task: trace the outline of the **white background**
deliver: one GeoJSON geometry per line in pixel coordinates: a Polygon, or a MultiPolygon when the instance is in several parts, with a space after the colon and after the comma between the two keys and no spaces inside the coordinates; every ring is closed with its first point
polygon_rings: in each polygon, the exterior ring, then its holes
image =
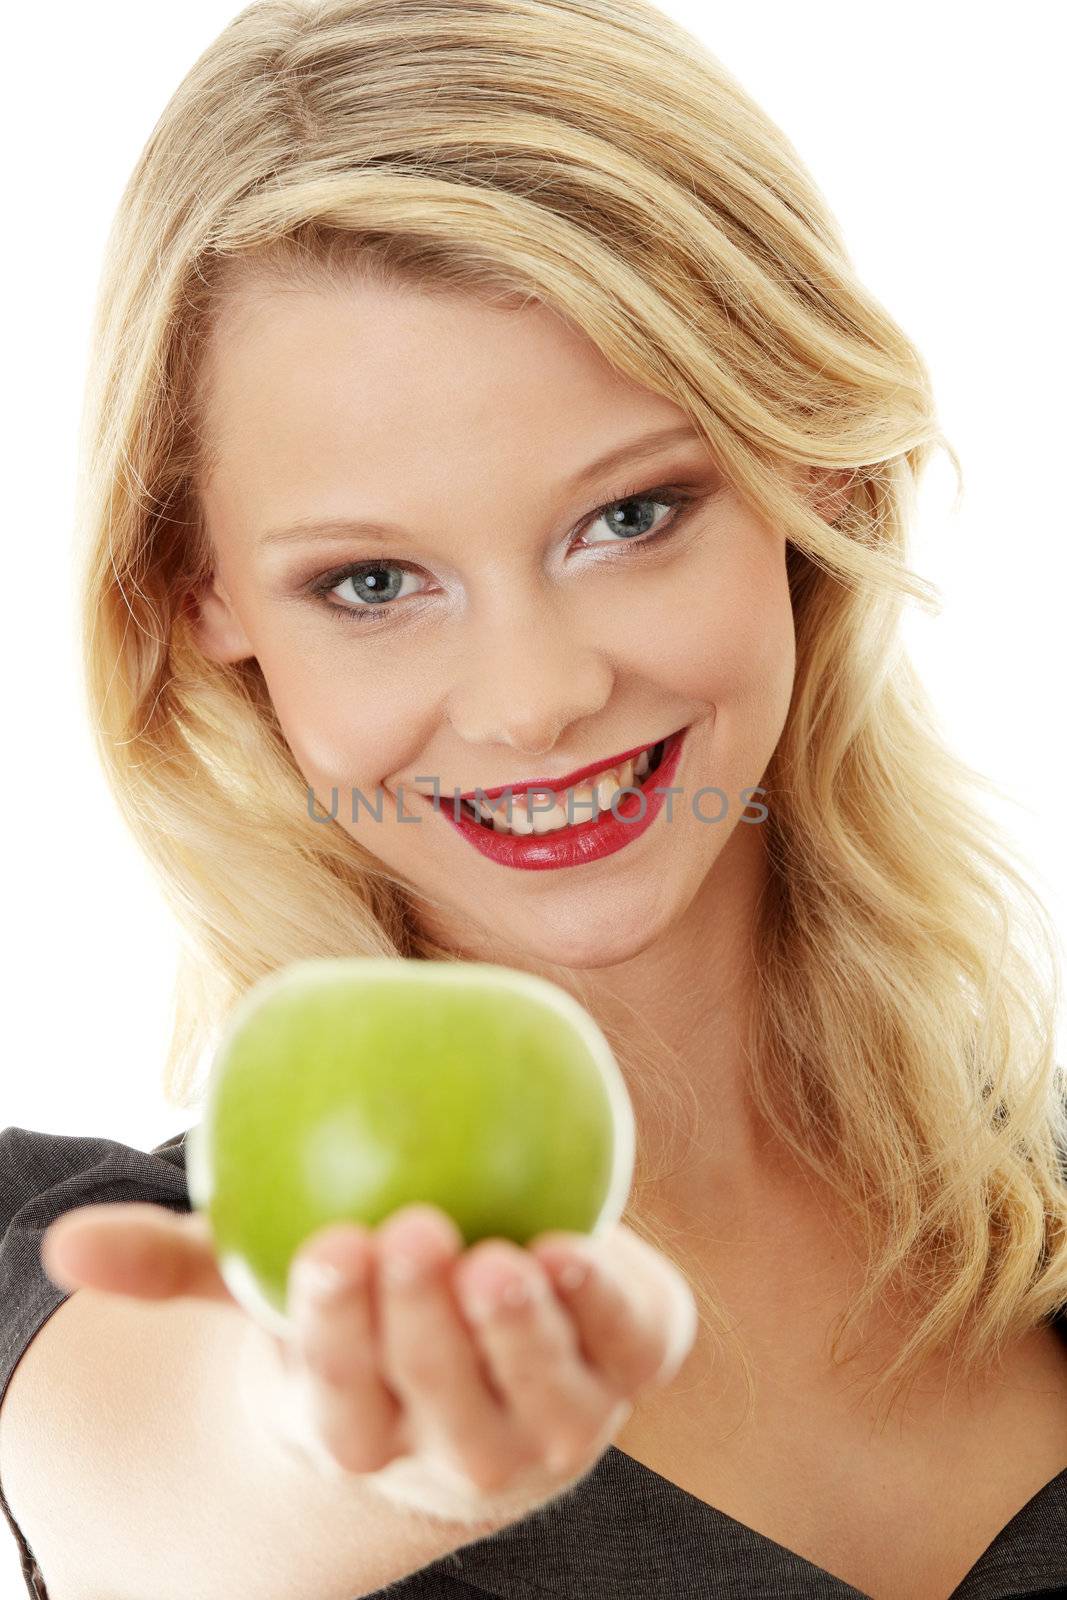
{"type": "MultiPolygon", "coordinates": [[[[1058,230],[1063,161],[1059,54],[1046,36],[1054,9],[1030,0],[1006,10],[899,0],[890,9],[846,0],[724,6],[675,2],[662,7],[702,38],[791,139],[842,223],[856,268],[928,359],[945,428],[962,458],[967,495],[954,515],[948,462],[931,471],[912,562],[944,595],[942,616],[910,622],[912,648],[957,750],[1008,795],[997,815],[1026,858],[1063,936],[1067,867],[1059,812],[1063,784],[1064,518],[1062,509],[1064,313],[1058,230]]],[[[100,1135],[147,1149],[196,1119],[163,1103],[160,1085],[177,941],[151,874],[118,819],[91,752],[80,699],[70,566],[73,478],[88,326],[106,230],[126,179],[163,106],[192,62],[239,8],[214,0],[145,6],[142,0],[68,4],[18,9],[7,24],[10,68],[5,83],[8,466],[5,475],[6,578],[0,634],[6,766],[3,874],[10,944],[0,1125],[100,1135]]],[[[12,1545],[0,1527],[0,1594],[21,1595],[12,1545]]]]}

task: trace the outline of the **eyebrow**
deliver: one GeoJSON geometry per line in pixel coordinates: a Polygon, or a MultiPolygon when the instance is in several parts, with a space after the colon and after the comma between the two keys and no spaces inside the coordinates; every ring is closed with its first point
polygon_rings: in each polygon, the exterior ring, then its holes
{"type": "MultiPolygon", "coordinates": [[[[659,429],[612,448],[571,478],[566,486],[568,493],[580,490],[590,481],[627,464],[637,464],[657,454],[670,444],[688,440],[704,443],[703,438],[692,424],[686,423],[659,429]]],[[[407,530],[396,524],[347,518],[306,518],[265,533],[258,543],[263,546],[309,539],[338,537],[365,534],[376,537],[407,538],[407,530]]]]}

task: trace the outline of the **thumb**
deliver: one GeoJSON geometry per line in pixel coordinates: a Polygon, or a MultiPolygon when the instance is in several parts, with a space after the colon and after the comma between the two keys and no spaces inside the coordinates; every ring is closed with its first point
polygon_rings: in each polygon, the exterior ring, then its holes
{"type": "Polygon", "coordinates": [[[219,1272],[208,1218],[198,1211],[182,1214],[162,1206],[141,1202],[120,1202],[79,1207],[65,1213],[44,1232],[41,1245],[41,1264],[58,1287],[68,1290],[85,1287],[152,1300],[189,1296],[236,1303],[219,1272]]]}

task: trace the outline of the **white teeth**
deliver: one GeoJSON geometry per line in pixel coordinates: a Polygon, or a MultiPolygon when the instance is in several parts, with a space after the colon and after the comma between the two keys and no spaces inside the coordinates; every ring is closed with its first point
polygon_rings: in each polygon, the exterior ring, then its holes
{"type": "Polygon", "coordinates": [[[618,791],[634,787],[634,761],[630,760],[617,769],[602,774],[597,781],[597,788],[601,810],[608,809],[614,796],[618,791]]]}
{"type": "Polygon", "coordinates": [[[608,772],[601,775],[597,780],[594,787],[597,796],[598,814],[609,809],[612,797],[621,786],[616,772],[608,772]]]}
{"type": "Polygon", "coordinates": [[[498,797],[492,801],[481,802],[475,799],[467,802],[475,811],[479,817],[496,825],[503,822],[506,816],[505,797],[498,797]]]}
{"type": "MultiPolygon", "coordinates": [[[[556,803],[550,811],[538,810],[530,817],[532,833],[543,834],[555,831],[568,825],[568,821],[565,809],[556,803]]],[[[519,814],[520,820],[524,817],[521,810],[519,814]]]]}
{"type": "Polygon", "coordinates": [[[600,808],[596,800],[596,790],[594,786],[586,784],[574,789],[571,809],[574,825],[598,819],[600,808]]]}
{"type": "Polygon", "coordinates": [[[511,819],[509,824],[508,819],[508,813],[506,807],[502,807],[498,813],[498,823],[494,825],[501,831],[523,836],[531,835],[536,831],[521,801],[513,800],[510,815],[511,819]]]}
{"type": "Polygon", "coordinates": [[[574,788],[569,818],[565,799],[548,810],[543,809],[544,795],[538,794],[536,798],[537,809],[531,814],[527,808],[525,795],[512,796],[509,826],[506,798],[502,796],[492,803],[470,802],[472,808],[498,832],[524,836],[548,834],[569,826],[593,820],[609,808],[617,791],[636,788],[650,767],[650,752],[644,752],[636,760],[630,759],[618,769],[606,771],[598,775],[594,783],[574,788]]]}

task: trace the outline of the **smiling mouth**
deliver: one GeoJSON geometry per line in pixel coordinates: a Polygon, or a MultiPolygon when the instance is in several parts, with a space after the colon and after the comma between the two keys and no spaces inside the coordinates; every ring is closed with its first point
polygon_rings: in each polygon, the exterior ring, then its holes
{"type": "Polygon", "coordinates": [[[643,787],[662,764],[667,748],[684,730],[643,749],[626,761],[613,766],[607,765],[564,789],[555,790],[556,804],[551,811],[543,806],[547,790],[533,786],[518,793],[511,791],[512,811],[507,806],[508,789],[482,803],[460,799],[460,808],[467,820],[492,832],[554,832],[563,827],[576,825],[571,819],[576,808],[586,812],[577,822],[595,822],[601,812],[609,810],[615,792],[643,787]],[[532,814],[522,802],[523,794],[535,794],[539,801],[537,812],[532,814]],[[526,827],[514,829],[509,820],[516,815],[525,821],[526,827]]]}

